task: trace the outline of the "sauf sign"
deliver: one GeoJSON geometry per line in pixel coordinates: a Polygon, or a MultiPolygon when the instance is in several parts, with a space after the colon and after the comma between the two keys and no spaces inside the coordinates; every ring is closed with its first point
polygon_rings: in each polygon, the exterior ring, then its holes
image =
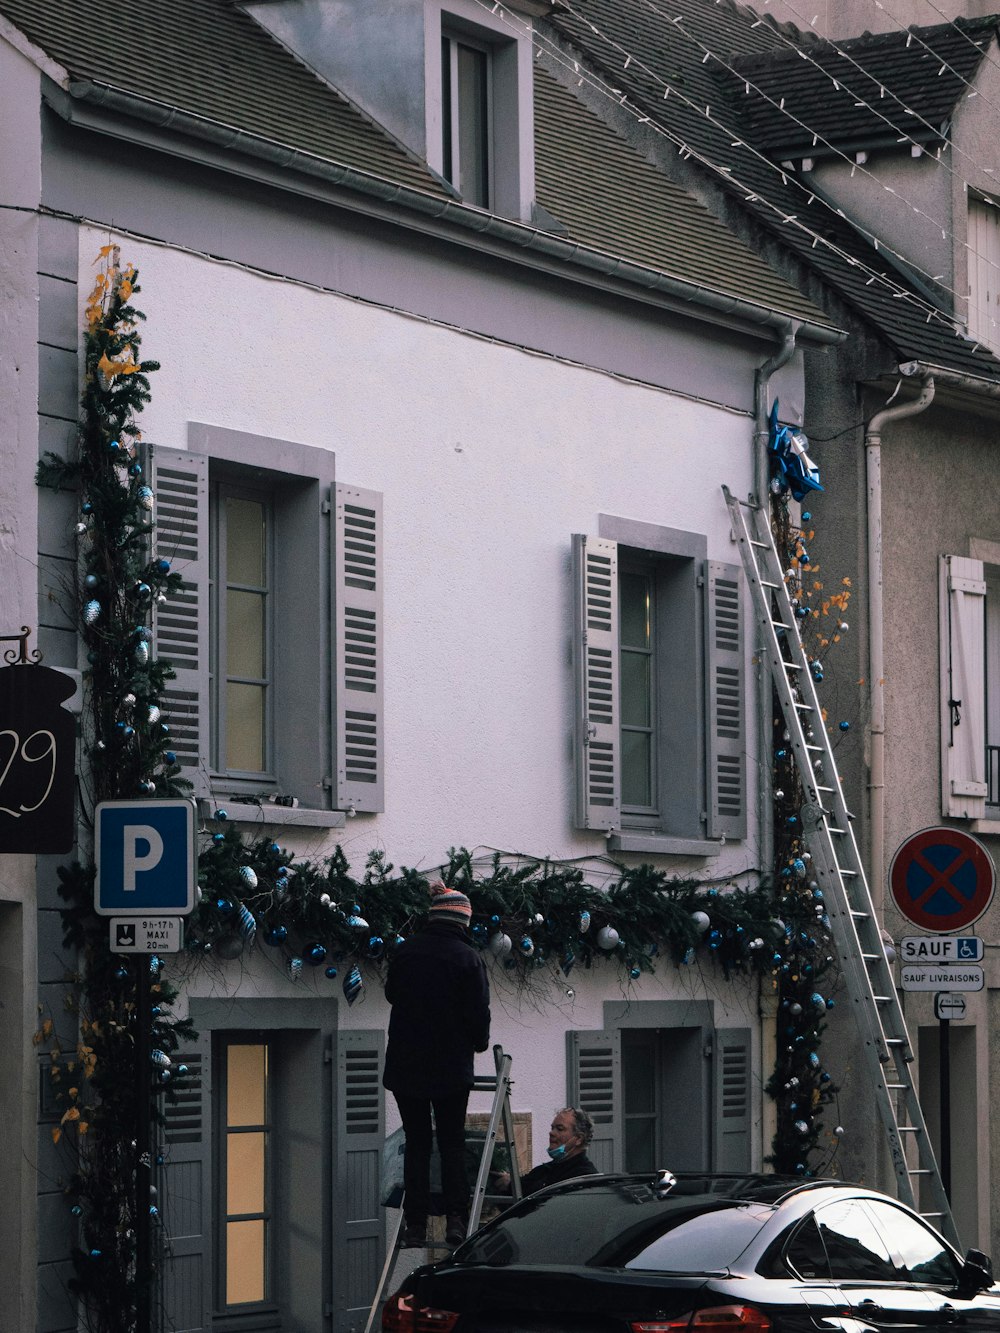
{"type": "Polygon", "coordinates": [[[143,801],[111,801],[98,804],[95,814],[95,859],[96,865],[95,912],[110,916],[188,915],[195,904],[195,824],[193,803],[186,800],[155,799],[143,801]]]}

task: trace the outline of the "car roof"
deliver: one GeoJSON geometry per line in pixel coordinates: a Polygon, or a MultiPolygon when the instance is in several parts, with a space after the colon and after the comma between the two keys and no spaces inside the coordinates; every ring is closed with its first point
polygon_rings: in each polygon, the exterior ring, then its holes
{"type": "MultiPolygon", "coordinates": [[[[770,1174],[678,1172],[672,1174],[675,1183],[664,1191],[664,1198],[701,1198],[723,1202],[748,1202],[775,1204],[794,1194],[826,1188],[844,1186],[846,1182],[829,1179],[808,1179],[770,1174]]],[[[650,1173],[599,1173],[578,1178],[548,1187],[543,1193],[581,1192],[626,1184],[650,1185],[650,1173]]]]}

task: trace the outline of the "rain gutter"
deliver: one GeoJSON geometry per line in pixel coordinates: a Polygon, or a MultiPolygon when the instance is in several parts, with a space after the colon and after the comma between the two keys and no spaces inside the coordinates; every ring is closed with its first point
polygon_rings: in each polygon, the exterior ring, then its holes
{"type": "Polygon", "coordinates": [[[869,731],[870,761],[868,804],[870,846],[869,875],[870,888],[880,902],[884,876],[885,836],[884,747],[885,743],[884,642],[881,453],[882,432],[887,425],[923,412],[932,403],[935,392],[935,376],[922,363],[912,362],[899,366],[900,374],[907,378],[919,377],[921,389],[917,398],[894,407],[886,406],[872,417],[865,430],[867,502],[867,540],[868,562],[867,595],[869,645],[870,713],[869,731]]]}
{"type": "MultiPolygon", "coordinates": [[[[291,170],[469,232],[571,264],[688,306],[695,304],[724,317],[770,331],[783,331],[789,324],[788,312],[732,295],[551,234],[528,224],[512,221],[451,198],[443,197],[368,173],[195,114],[91,80],[79,80],[68,83],[69,101],[60,98],[54,109],[67,120],[123,138],[121,128],[89,123],[74,107],[82,103],[188,136],[287,170],[291,170]]],[[[847,333],[828,325],[802,320],[800,325],[801,337],[814,344],[830,345],[842,342],[847,333]]]]}
{"type": "MultiPolygon", "coordinates": [[[[757,666],[756,684],[758,729],[758,834],[760,842],[760,861],[763,872],[768,875],[773,871],[775,841],[774,824],[771,717],[772,709],[772,682],[768,666],[769,656],[763,628],[758,625],[755,643],[757,666]]],[[[792,358],[802,324],[799,320],[787,319],[782,332],[780,345],[776,352],[754,372],[754,401],[753,500],[770,523],[770,498],[768,450],[769,436],[768,388],[772,376],[792,358]]]]}

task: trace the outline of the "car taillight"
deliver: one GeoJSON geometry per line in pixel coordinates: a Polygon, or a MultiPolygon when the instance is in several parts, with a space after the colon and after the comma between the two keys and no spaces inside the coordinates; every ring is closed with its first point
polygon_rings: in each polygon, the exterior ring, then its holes
{"type": "Polygon", "coordinates": [[[414,1308],[413,1295],[397,1295],[390,1298],[384,1306],[381,1323],[383,1333],[449,1333],[458,1322],[459,1313],[425,1306],[414,1308]]]}
{"type": "Polygon", "coordinates": [[[641,1320],[630,1323],[631,1333],[767,1333],[771,1328],[771,1321],[763,1311],[749,1305],[736,1304],[697,1310],[674,1318],[641,1320]]]}

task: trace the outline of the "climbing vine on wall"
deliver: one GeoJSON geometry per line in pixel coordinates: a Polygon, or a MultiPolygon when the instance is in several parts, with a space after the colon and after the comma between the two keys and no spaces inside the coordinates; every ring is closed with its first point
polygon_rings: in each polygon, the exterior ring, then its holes
{"type": "MultiPolygon", "coordinates": [[[[822,905],[809,881],[807,854],[794,827],[790,795],[775,881],[744,875],[751,883],[671,878],[653,867],[604,867],[598,885],[582,866],[498,853],[479,859],[463,848],[452,849],[434,873],[469,894],[473,906],[472,939],[518,987],[553,981],[570,993],[575,968],[615,967],[624,988],[657,968],[701,966],[777,989],[782,1009],[778,1064],[769,1087],[779,1103],[779,1136],[791,1133],[795,1151],[775,1150],[780,1168],[806,1173],[817,1143],[819,1106],[833,1091],[817,1055],[823,1028],[819,993],[833,978],[822,905]]],[[[68,460],[47,454],[39,466],[38,483],[71,490],[79,497],[79,629],[86,657],[80,788],[85,823],[100,800],[182,796],[188,791],[173,752],[161,695],[174,672],[154,652],[155,615],[181,589],[181,576],[150,552],[157,499],[143,476],[138,422],[157,363],[140,359],[142,313],[134,306],[139,274],[109,245],[99,252],[97,280],[86,309],[84,386],[77,455],[68,460]]],[[[197,1034],[176,1013],[170,959],[138,957],[128,961],[110,951],[106,919],[95,915],[93,858],[85,847],[81,861],[59,870],[66,944],[78,959],[64,1015],[44,1015],[35,1040],[46,1056],[51,1100],[58,1109],[52,1137],[71,1153],[62,1188],[76,1227],[73,1282],[86,1326],[95,1333],[132,1333],[136,1309],[136,1208],[135,1175],[137,968],[150,968],[154,997],[151,1065],[140,1085],[159,1109],[183,1087],[187,1072],[176,1053],[197,1034]]],[[[321,863],[300,859],[268,837],[245,837],[218,807],[200,830],[197,907],[186,923],[184,969],[204,960],[225,965],[262,950],[296,982],[307,976],[340,989],[350,1005],[379,977],[397,945],[422,924],[429,902],[425,872],[392,866],[382,853],[371,853],[361,873],[354,874],[341,848],[321,863]]]]}

